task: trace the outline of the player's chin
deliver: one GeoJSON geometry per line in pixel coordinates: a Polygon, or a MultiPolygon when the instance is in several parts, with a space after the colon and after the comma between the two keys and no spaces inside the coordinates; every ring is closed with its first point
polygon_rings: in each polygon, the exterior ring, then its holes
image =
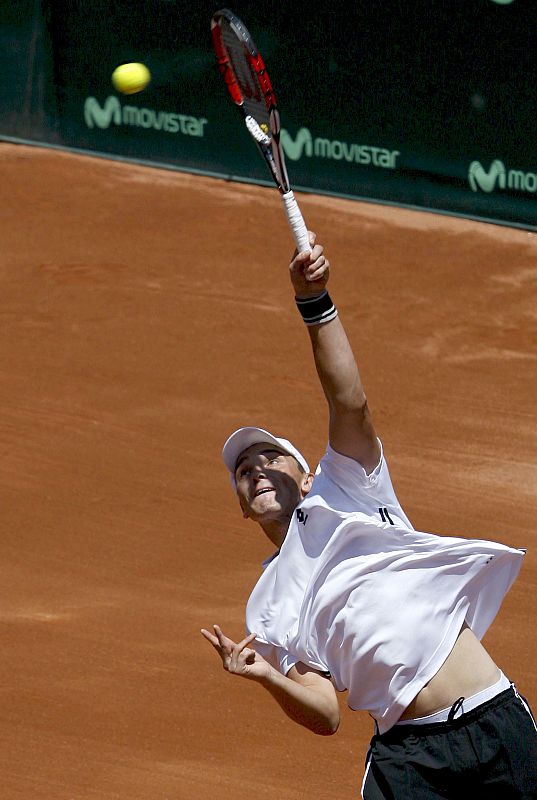
{"type": "Polygon", "coordinates": [[[272,502],[266,502],[262,504],[257,504],[257,503],[252,506],[252,511],[259,516],[264,516],[271,515],[281,512],[281,507],[279,503],[274,501],[272,502]]]}
{"type": "Polygon", "coordinates": [[[281,514],[282,508],[281,503],[277,500],[275,495],[273,493],[269,494],[265,494],[254,498],[250,506],[251,512],[260,520],[263,518],[270,518],[277,514],[281,514]]]}

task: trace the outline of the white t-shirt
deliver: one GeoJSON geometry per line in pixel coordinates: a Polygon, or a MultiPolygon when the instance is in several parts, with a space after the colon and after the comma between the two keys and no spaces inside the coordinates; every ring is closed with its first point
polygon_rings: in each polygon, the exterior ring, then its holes
{"type": "Polygon", "coordinates": [[[256,633],[256,649],[284,674],[299,661],[330,674],[337,691],[349,690],[347,701],[350,708],[367,710],[376,719],[381,734],[390,728],[426,683],[436,674],[452,649],[464,620],[481,639],[496,615],[504,597],[519,572],[525,551],[492,542],[440,536],[414,531],[396,498],[384,457],[369,476],[359,463],[336,452],[329,446],[318,467],[310,493],[297,508],[280,552],[264,563],[265,568],[248,601],[246,613],[247,631],[256,633]]]}

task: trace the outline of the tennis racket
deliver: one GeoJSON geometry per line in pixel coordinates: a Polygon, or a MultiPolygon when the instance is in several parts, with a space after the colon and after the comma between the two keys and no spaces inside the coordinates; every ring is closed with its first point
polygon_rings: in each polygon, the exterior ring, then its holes
{"type": "Polygon", "coordinates": [[[259,150],[268,166],[273,179],[281,195],[285,211],[297,248],[299,252],[310,252],[309,238],[305,223],[290,185],[280,140],[280,118],[273,89],[263,60],[249,32],[239,18],[226,8],[214,13],[211,22],[212,39],[220,70],[230,94],[259,150]]]}

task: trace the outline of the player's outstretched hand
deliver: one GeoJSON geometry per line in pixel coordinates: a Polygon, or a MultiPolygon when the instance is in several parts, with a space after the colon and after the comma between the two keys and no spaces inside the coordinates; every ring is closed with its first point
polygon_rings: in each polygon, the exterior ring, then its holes
{"type": "Polygon", "coordinates": [[[290,267],[290,275],[296,298],[307,298],[321,293],[326,287],[328,281],[330,265],[324,254],[324,248],[320,245],[315,244],[316,234],[309,231],[310,244],[312,249],[310,253],[299,253],[295,251],[290,267]]]}
{"type": "Polygon", "coordinates": [[[255,639],[255,633],[249,635],[237,643],[225,636],[218,625],[213,625],[214,634],[204,629],[201,630],[202,635],[210,642],[221,657],[224,669],[230,673],[256,680],[267,677],[271,669],[269,663],[253,649],[247,646],[255,639]]]}

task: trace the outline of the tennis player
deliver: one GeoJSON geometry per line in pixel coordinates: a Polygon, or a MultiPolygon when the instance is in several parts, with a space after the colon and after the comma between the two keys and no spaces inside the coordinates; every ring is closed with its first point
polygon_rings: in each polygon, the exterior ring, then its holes
{"type": "Polygon", "coordinates": [[[423,798],[537,798],[537,730],[528,705],[480,643],[521,567],[524,551],[493,542],[441,536],[415,531],[395,495],[379,438],[375,432],[356,362],[338,313],[328,293],[329,262],[311,234],[312,253],[295,254],[289,269],[297,305],[309,332],[317,371],[329,408],[329,444],[314,474],[294,444],[259,427],[237,429],[226,442],[222,454],[244,516],[258,523],[276,550],[268,560],[246,606],[247,637],[236,643],[217,626],[201,632],[215,648],[228,672],[257,682],[271,694],[290,718],[320,735],[335,734],[339,723],[338,691],[346,690],[349,707],[369,711],[375,725],[362,788],[364,800],[423,798]]]}

